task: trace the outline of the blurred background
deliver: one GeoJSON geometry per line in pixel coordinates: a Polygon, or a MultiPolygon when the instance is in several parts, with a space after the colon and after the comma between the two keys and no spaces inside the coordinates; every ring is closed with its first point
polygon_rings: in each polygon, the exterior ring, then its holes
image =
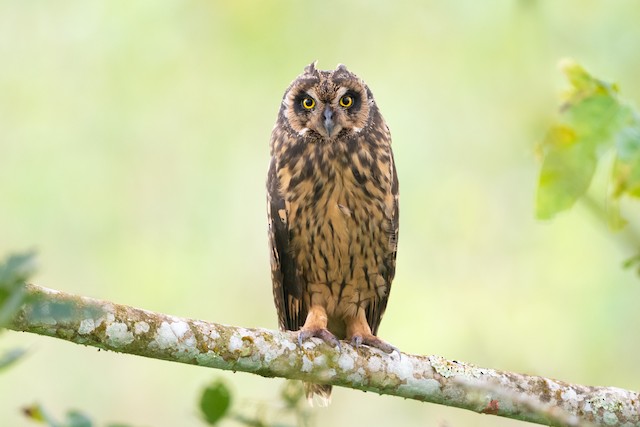
{"type": "MultiPolygon", "coordinates": [[[[0,6],[0,254],[35,247],[41,266],[35,284],[176,315],[250,327],[277,328],[270,283],[264,185],[269,157],[268,140],[285,87],[314,59],[323,70],[344,63],[369,84],[392,131],[401,191],[401,220],[397,273],[380,335],[409,354],[436,354],[486,367],[541,375],[583,384],[640,389],[640,313],[640,279],[620,266],[632,253],[581,205],[546,224],[533,219],[538,164],[533,149],[554,116],[564,81],[556,66],[561,57],[571,56],[597,76],[620,84],[624,98],[640,101],[640,3],[630,0],[502,1],[256,1],[166,2],[1,1],[0,6]]],[[[196,407],[199,390],[213,378],[224,377],[233,388],[236,407],[262,402],[277,404],[281,380],[217,371],[101,351],[31,334],[4,332],[0,338],[0,349],[28,347],[27,357],[0,377],[0,422],[8,426],[30,425],[19,409],[38,401],[58,417],[71,408],[82,409],[101,425],[118,420],[136,426],[202,426],[196,407]]],[[[318,425],[515,426],[523,423],[446,407],[336,388],[330,408],[318,411],[318,425]]]]}

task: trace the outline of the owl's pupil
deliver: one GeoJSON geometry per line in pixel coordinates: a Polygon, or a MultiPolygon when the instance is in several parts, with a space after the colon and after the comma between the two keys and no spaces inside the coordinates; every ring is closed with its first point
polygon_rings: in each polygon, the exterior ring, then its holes
{"type": "Polygon", "coordinates": [[[310,109],[314,107],[315,103],[315,101],[311,98],[308,97],[303,99],[302,104],[305,109],[310,109]]]}
{"type": "Polygon", "coordinates": [[[340,104],[341,106],[346,108],[350,107],[353,103],[353,101],[352,97],[347,95],[347,96],[342,97],[340,100],[340,104]]]}

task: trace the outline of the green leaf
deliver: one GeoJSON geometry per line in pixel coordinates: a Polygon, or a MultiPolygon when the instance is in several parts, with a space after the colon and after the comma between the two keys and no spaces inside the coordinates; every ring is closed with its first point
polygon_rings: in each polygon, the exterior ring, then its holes
{"type": "Polygon", "coordinates": [[[25,349],[16,348],[8,351],[3,354],[0,358],[0,370],[4,370],[11,365],[21,358],[27,353],[25,349]]]}
{"type": "Polygon", "coordinates": [[[202,394],[200,401],[200,408],[207,423],[211,425],[214,425],[222,419],[227,414],[231,401],[231,395],[229,389],[222,381],[218,380],[206,387],[202,394]]]}
{"type": "Polygon", "coordinates": [[[301,381],[290,380],[286,381],[281,390],[281,398],[287,408],[296,408],[305,397],[304,388],[301,381]]]}
{"type": "Polygon", "coordinates": [[[635,255],[631,257],[624,261],[623,266],[623,268],[628,269],[635,269],[636,273],[640,276],[640,254],[635,254],[635,255]]]}
{"type": "Polygon", "coordinates": [[[26,295],[24,288],[24,284],[35,271],[35,256],[33,252],[25,252],[27,253],[9,255],[4,261],[0,263],[0,327],[7,324],[15,315],[25,301],[26,295]]]}
{"type": "MultiPolygon", "coordinates": [[[[606,151],[614,148],[618,151],[613,173],[614,190],[611,197],[617,197],[622,194],[640,194],[640,121],[634,111],[620,100],[616,86],[596,79],[573,61],[563,61],[562,68],[572,86],[566,94],[558,118],[539,145],[539,150],[542,155],[542,164],[539,179],[536,203],[536,216],[541,219],[549,219],[558,213],[571,207],[588,189],[601,157],[606,151]]],[[[618,212],[614,210],[610,213],[614,218],[618,212]]]]}
{"type": "Polygon", "coordinates": [[[625,108],[624,114],[623,126],[617,136],[616,145],[616,156],[612,173],[612,179],[614,187],[613,192],[613,197],[619,197],[625,194],[636,198],[640,197],[640,118],[636,112],[629,108],[625,108]]]}
{"type": "Polygon", "coordinates": [[[23,283],[27,281],[30,276],[34,274],[35,270],[35,253],[31,251],[28,252],[9,255],[0,265],[0,288],[9,288],[13,286],[17,283],[23,283]]]}
{"type": "Polygon", "coordinates": [[[23,414],[28,418],[32,420],[40,423],[45,424],[50,427],[61,427],[60,424],[55,421],[41,405],[37,404],[32,405],[22,409],[23,414]]]}
{"type": "Polygon", "coordinates": [[[11,321],[25,301],[26,297],[26,292],[24,288],[21,284],[16,285],[13,289],[4,291],[0,289],[0,326],[5,326],[11,321]]]}
{"type": "Polygon", "coordinates": [[[72,410],[67,413],[66,421],[65,419],[64,427],[91,427],[93,426],[92,422],[89,417],[84,414],[76,410],[72,410]]]}
{"type": "Polygon", "coordinates": [[[536,205],[536,216],[541,219],[549,219],[559,212],[572,207],[576,200],[585,193],[589,186],[596,167],[595,149],[585,144],[580,143],[574,129],[558,125],[550,130],[543,143],[548,146],[544,161],[540,173],[536,205]]]}

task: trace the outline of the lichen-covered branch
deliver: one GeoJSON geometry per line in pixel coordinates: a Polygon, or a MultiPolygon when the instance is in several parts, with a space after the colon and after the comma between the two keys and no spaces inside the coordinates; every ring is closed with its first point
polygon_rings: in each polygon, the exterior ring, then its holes
{"type": "Polygon", "coordinates": [[[30,302],[24,306],[9,327],[14,330],[36,333],[118,352],[220,369],[247,372],[267,377],[279,377],[324,383],[462,408],[480,413],[496,415],[543,424],[561,426],[597,425],[610,426],[640,426],[640,395],[636,392],[610,387],[594,387],[571,384],[546,378],[477,367],[466,363],[447,360],[439,356],[389,355],[364,346],[356,349],[345,343],[340,351],[312,339],[299,348],[292,334],[262,329],[242,328],[171,316],[113,303],[69,294],[33,285],[27,285],[30,302]]]}

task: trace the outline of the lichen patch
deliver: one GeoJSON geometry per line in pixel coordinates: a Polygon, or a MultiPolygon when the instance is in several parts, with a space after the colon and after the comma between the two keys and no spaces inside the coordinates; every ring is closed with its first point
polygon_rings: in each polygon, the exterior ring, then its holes
{"type": "Polygon", "coordinates": [[[241,337],[235,334],[230,337],[229,341],[228,348],[230,352],[234,352],[239,350],[241,349],[243,345],[243,341],[241,337]]]}
{"type": "Polygon", "coordinates": [[[165,349],[177,345],[178,339],[172,329],[168,322],[163,321],[158,329],[157,328],[156,337],[154,341],[157,346],[161,349],[165,349]]]}
{"type": "Polygon", "coordinates": [[[603,415],[603,421],[608,425],[614,425],[618,423],[618,418],[616,414],[612,412],[608,411],[606,411],[603,415]]]}
{"type": "Polygon", "coordinates": [[[313,367],[313,362],[305,355],[303,355],[302,360],[302,364],[301,371],[304,372],[311,372],[311,371],[313,367]]]}
{"type": "Polygon", "coordinates": [[[442,385],[436,380],[432,378],[417,378],[411,375],[403,380],[403,383],[398,386],[398,390],[403,396],[412,397],[418,395],[428,395],[443,394],[442,385]]]}
{"type": "Polygon", "coordinates": [[[561,399],[568,404],[573,407],[577,406],[578,400],[578,395],[574,389],[570,388],[567,388],[561,392],[560,395],[561,399]]]}
{"type": "Polygon", "coordinates": [[[139,321],[134,323],[134,335],[138,335],[149,332],[150,328],[149,324],[147,322],[143,321],[139,321]]]}
{"type": "Polygon", "coordinates": [[[114,347],[121,347],[129,344],[134,341],[133,333],[129,331],[127,326],[125,323],[115,322],[108,325],[106,329],[107,340],[110,345],[114,347]]]}
{"type": "Polygon", "coordinates": [[[95,321],[92,319],[83,319],[80,324],[78,331],[79,334],[84,335],[88,334],[94,331],[96,326],[95,325],[95,321]]]}
{"type": "Polygon", "coordinates": [[[368,361],[368,369],[372,372],[378,372],[382,367],[383,366],[381,358],[377,356],[371,356],[368,361]]]}
{"type": "Polygon", "coordinates": [[[355,365],[355,362],[354,358],[349,355],[345,352],[342,352],[338,359],[338,365],[342,371],[349,371],[353,369],[355,365]]]}
{"type": "Polygon", "coordinates": [[[259,353],[263,354],[264,364],[270,364],[274,360],[283,355],[288,348],[289,347],[278,347],[271,345],[262,336],[258,336],[254,339],[254,343],[259,353]]]}
{"type": "Polygon", "coordinates": [[[178,340],[182,339],[185,334],[189,329],[189,325],[186,322],[182,321],[175,321],[177,322],[172,322],[170,325],[171,329],[177,338],[178,340]]]}
{"type": "Polygon", "coordinates": [[[323,355],[325,354],[321,354],[317,356],[316,356],[313,361],[314,365],[318,367],[325,367],[327,364],[327,356],[323,355]]]}

